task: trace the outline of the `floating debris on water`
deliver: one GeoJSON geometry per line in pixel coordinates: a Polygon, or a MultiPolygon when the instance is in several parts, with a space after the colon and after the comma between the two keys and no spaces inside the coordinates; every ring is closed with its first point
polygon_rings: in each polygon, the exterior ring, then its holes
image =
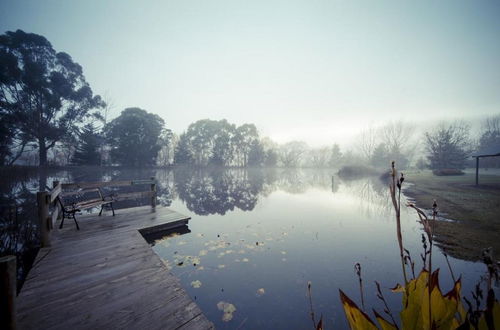
{"type": "Polygon", "coordinates": [[[257,291],[257,296],[259,296],[259,297],[265,294],[265,289],[263,288],[259,288],[257,291]]]}
{"type": "Polygon", "coordinates": [[[233,317],[233,313],[236,311],[236,307],[232,304],[227,302],[221,301],[217,303],[217,308],[221,311],[223,311],[222,321],[226,322],[231,321],[233,317]]]}
{"type": "Polygon", "coordinates": [[[200,288],[202,286],[202,282],[198,280],[193,281],[191,282],[191,286],[194,288],[200,288]]]}

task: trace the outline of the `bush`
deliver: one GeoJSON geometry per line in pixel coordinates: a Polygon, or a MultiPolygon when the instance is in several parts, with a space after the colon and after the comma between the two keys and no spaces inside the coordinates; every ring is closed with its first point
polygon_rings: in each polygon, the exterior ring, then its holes
{"type": "Polygon", "coordinates": [[[446,168],[448,169],[437,169],[433,170],[433,174],[439,176],[453,176],[462,175],[466,174],[461,170],[457,169],[446,168]]]}
{"type": "Polygon", "coordinates": [[[371,176],[381,174],[378,172],[373,168],[368,166],[362,165],[345,165],[347,166],[342,166],[338,172],[339,177],[346,178],[350,178],[367,176],[371,176]]]}

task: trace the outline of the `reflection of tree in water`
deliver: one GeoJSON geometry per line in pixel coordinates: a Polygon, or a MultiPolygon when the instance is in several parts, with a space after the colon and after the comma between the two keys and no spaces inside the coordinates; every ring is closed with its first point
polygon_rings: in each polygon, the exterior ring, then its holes
{"type": "Polygon", "coordinates": [[[259,193],[262,191],[264,182],[263,170],[231,169],[201,169],[193,170],[185,168],[180,168],[175,170],[175,188],[180,199],[185,202],[188,209],[200,215],[217,214],[223,215],[228,211],[232,211],[235,207],[242,210],[247,211],[252,210],[255,206],[257,202],[259,193]]]}
{"type": "Polygon", "coordinates": [[[276,188],[292,194],[298,194],[303,193],[312,188],[319,188],[336,192],[338,189],[338,184],[336,180],[332,180],[332,172],[329,170],[307,169],[287,168],[285,169],[281,169],[276,182],[276,188]]]}
{"type": "Polygon", "coordinates": [[[40,174],[36,171],[24,169],[20,170],[6,170],[2,172],[2,185],[0,185],[0,256],[13,255],[17,256],[17,269],[18,291],[31,266],[39,247],[38,222],[36,200],[36,192],[40,184],[44,184],[47,179],[47,173],[40,174]]]}
{"type": "Polygon", "coordinates": [[[391,204],[389,192],[385,183],[378,177],[367,177],[351,180],[340,180],[346,191],[356,196],[361,210],[369,217],[376,215],[382,215],[388,219],[391,211],[391,204]]]}

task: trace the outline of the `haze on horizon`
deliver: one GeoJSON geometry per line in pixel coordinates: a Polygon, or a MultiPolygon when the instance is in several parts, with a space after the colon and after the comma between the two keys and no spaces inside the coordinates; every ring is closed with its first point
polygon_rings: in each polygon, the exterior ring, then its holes
{"type": "Polygon", "coordinates": [[[174,132],[180,133],[198,119],[225,119],[236,124],[254,123],[264,135],[281,142],[299,138],[313,145],[345,142],[367,125],[396,120],[426,123],[443,119],[475,118],[500,112],[500,4],[493,2],[459,1],[419,2],[378,1],[167,1],[144,2],[134,1],[0,1],[0,33],[20,29],[45,36],[57,51],[65,51],[82,66],[87,80],[95,93],[109,96],[114,106],[111,117],[116,117],[123,108],[136,106],[160,115],[174,132]]]}

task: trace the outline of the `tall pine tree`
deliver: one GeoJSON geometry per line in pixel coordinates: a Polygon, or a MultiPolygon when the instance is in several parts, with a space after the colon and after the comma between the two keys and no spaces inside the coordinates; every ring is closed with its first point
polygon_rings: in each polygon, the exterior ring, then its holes
{"type": "Polygon", "coordinates": [[[101,137],[99,135],[95,126],[91,123],[84,126],[79,134],[78,133],[79,142],[76,148],[76,151],[73,157],[73,163],[77,165],[100,165],[100,155],[99,151],[100,141],[101,137]]]}

